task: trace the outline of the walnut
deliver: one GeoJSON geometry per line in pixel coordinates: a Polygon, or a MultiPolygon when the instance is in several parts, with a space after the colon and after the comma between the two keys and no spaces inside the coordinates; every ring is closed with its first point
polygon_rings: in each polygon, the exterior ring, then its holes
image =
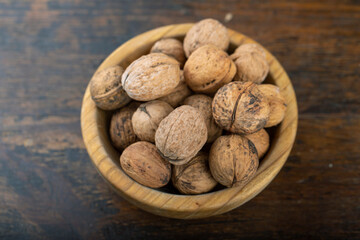
{"type": "Polygon", "coordinates": [[[264,97],[262,92],[258,89],[258,85],[251,82],[244,82],[234,81],[220,88],[214,97],[212,106],[214,119],[219,126],[230,132],[241,134],[250,134],[260,130],[265,126],[269,117],[270,107],[267,98],[264,97]]]}
{"type": "Polygon", "coordinates": [[[211,44],[217,47],[222,50],[227,51],[230,41],[228,33],[227,28],[218,21],[214,19],[205,19],[200,21],[193,26],[187,33],[184,39],[184,50],[187,57],[188,57],[197,49],[202,46],[207,44],[211,44]]]}
{"type": "Polygon", "coordinates": [[[266,128],[274,126],[278,124],[284,119],[286,110],[287,108],[284,97],[282,96],[278,87],[274,85],[270,84],[262,84],[258,86],[259,90],[263,93],[266,98],[268,99],[270,107],[270,111],[269,118],[265,126],[266,128]]]}
{"type": "Polygon", "coordinates": [[[121,77],[123,73],[123,69],[119,66],[112,66],[100,71],[94,75],[90,82],[90,92],[93,100],[98,107],[104,110],[114,110],[122,107],[129,103],[131,99],[124,90],[121,83],[121,77]]]}
{"type": "Polygon", "coordinates": [[[135,133],[137,137],[141,140],[150,142],[155,143],[155,133],[162,119],[166,117],[173,109],[168,103],[162,101],[156,100],[155,100],[141,104],[135,112],[132,117],[132,125],[135,133]]]}
{"type": "Polygon", "coordinates": [[[159,155],[155,145],[148,142],[143,141],[139,141],[127,147],[123,152],[120,157],[120,164],[125,173],[133,179],[139,183],[152,188],[158,188],[163,186],[167,184],[171,177],[171,165],[159,155]]]}
{"type": "Polygon", "coordinates": [[[265,129],[261,129],[261,130],[251,134],[247,135],[244,136],[249,139],[255,146],[256,147],[259,159],[263,157],[269,148],[270,142],[269,136],[265,129]]]}
{"type": "Polygon", "coordinates": [[[150,51],[152,53],[163,53],[175,59],[180,63],[180,67],[183,68],[186,59],[183,48],[183,44],[179,40],[172,38],[164,38],[166,39],[161,39],[154,44],[150,51]]]}
{"type": "Polygon", "coordinates": [[[164,101],[168,103],[173,107],[178,107],[183,100],[187,97],[191,95],[192,92],[191,91],[188,87],[185,81],[183,72],[181,69],[180,76],[180,82],[174,90],[169,94],[165,96],[158,99],[159,100],[164,101]]]}
{"type": "Polygon", "coordinates": [[[131,120],[133,114],[137,108],[141,104],[137,102],[132,102],[127,106],[115,112],[111,118],[109,132],[111,140],[114,146],[120,151],[124,149],[131,144],[137,141],[137,138],[133,129],[131,120]]]}
{"type": "Polygon", "coordinates": [[[237,69],[237,73],[235,76],[235,80],[244,81],[250,81],[258,84],[262,83],[265,79],[269,71],[269,65],[266,59],[266,55],[264,50],[260,46],[256,44],[244,44],[239,46],[235,51],[230,57],[235,63],[237,69]]]}
{"type": "Polygon", "coordinates": [[[209,168],[208,161],[208,156],[205,152],[200,152],[187,163],[183,165],[174,166],[172,173],[172,180],[173,184],[181,193],[186,194],[199,194],[208,192],[214,188],[217,184],[217,183],[212,176],[209,168]]]}
{"type": "Polygon", "coordinates": [[[211,172],[215,180],[221,184],[228,187],[236,186],[241,187],[247,184],[255,174],[259,163],[256,149],[253,143],[246,138],[239,135],[228,135],[219,137],[213,144],[211,147],[209,157],[209,164],[211,172]]]}
{"type": "Polygon", "coordinates": [[[198,153],[205,143],[207,139],[207,130],[205,122],[200,112],[196,109],[188,105],[184,105],[177,108],[161,121],[155,135],[155,142],[160,154],[172,164],[177,165],[185,164],[198,153]]]}
{"type": "Polygon", "coordinates": [[[193,91],[203,93],[214,93],[222,86],[226,84],[232,80],[236,72],[236,68],[235,65],[229,57],[226,52],[223,51],[212,45],[204,45],[196,50],[189,58],[185,64],[184,70],[184,74],[185,80],[188,85],[193,91]]]}
{"type": "Polygon", "coordinates": [[[216,124],[214,119],[212,115],[212,98],[208,96],[200,94],[196,94],[198,95],[193,95],[185,99],[183,104],[185,105],[189,105],[193,107],[198,109],[203,116],[206,124],[207,128],[208,135],[207,142],[210,143],[216,140],[222,133],[222,129],[216,124]]]}
{"type": "Polygon", "coordinates": [[[150,54],[143,56],[136,60],[127,67],[122,77],[122,84],[124,89],[131,98],[140,101],[147,101],[156,99],[167,95],[173,91],[180,81],[180,73],[179,62],[172,58],[162,53],[150,53],[150,54]]]}

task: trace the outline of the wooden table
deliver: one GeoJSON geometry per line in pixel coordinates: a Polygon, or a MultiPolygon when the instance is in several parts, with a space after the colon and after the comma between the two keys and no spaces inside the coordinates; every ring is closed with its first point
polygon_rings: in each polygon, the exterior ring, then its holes
{"type": "Polygon", "coordinates": [[[50,0],[22,1],[0,0],[0,239],[216,239],[261,239],[265,238],[284,239],[360,239],[360,9],[359,1],[298,2],[294,1],[244,1],[122,1],[50,0]],[[163,218],[141,211],[113,193],[92,166],[82,140],[80,129],[80,109],[83,93],[92,74],[101,61],[118,46],[135,35],[156,27],[173,23],[194,22],[211,16],[224,22],[226,14],[226,26],[248,35],[261,43],[277,57],[289,74],[297,94],[299,109],[299,125],[297,138],[292,153],[280,174],[260,195],[244,205],[226,214],[201,220],[177,220],[163,218]]]}

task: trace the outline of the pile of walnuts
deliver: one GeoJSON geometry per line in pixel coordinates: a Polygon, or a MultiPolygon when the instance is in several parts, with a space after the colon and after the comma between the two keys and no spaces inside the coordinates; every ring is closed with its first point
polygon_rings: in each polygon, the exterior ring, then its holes
{"type": "Polygon", "coordinates": [[[107,110],[115,110],[111,119],[109,132],[113,145],[122,153],[120,157],[121,168],[133,179],[139,183],[152,188],[160,188],[171,182],[182,194],[198,194],[210,191],[219,183],[225,187],[243,186],[253,177],[257,170],[260,158],[264,156],[269,147],[269,134],[263,129],[279,124],[284,118],[286,107],[285,101],[277,86],[269,84],[261,84],[269,73],[269,67],[264,50],[256,44],[242,44],[229,56],[227,51],[230,42],[227,28],[214,19],[205,19],[194,25],[187,33],[183,42],[172,38],[161,39],[154,44],[149,54],[143,56],[131,63],[125,70],[119,66],[112,66],[97,73],[90,82],[90,90],[93,100],[100,109],[107,110]]]}

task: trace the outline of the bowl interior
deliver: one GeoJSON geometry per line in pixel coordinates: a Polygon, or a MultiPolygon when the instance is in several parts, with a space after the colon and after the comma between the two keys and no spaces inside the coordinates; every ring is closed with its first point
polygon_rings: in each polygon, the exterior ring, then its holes
{"type": "MultiPolygon", "coordinates": [[[[284,97],[288,106],[283,122],[269,131],[271,138],[271,145],[268,152],[261,162],[255,177],[244,188],[218,188],[212,192],[204,194],[191,196],[187,195],[177,195],[175,189],[165,187],[159,190],[151,189],[137,183],[127,176],[120,168],[119,159],[120,153],[112,147],[108,133],[109,122],[112,112],[105,111],[98,109],[92,101],[88,87],[84,96],[81,117],[81,124],[84,141],[89,154],[96,168],[100,174],[121,196],[143,209],[163,216],[179,218],[200,218],[222,213],[239,206],[255,196],[268,185],[280,170],[289,155],[295,138],[297,125],[297,107],[295,94],[287,74],[275,58],[264,48],[270,67],[270,72],[265,82],[277,85],[284,97]]],[[[154,42],[161,38],[168,37],[175,37],[182,41],[191,24],[179,24],[160,28],[141,34],[125,43],[107,57],[97,70],[98,71],[110,66],[119,65],[125,69],[132,61],[149,52],[154,42]]],[[[231,44],[229,48],[229,53],[233,52],[236,47],[244,43],[253,43],[253,40],[241,34],[229,29],[231,44]]]]}

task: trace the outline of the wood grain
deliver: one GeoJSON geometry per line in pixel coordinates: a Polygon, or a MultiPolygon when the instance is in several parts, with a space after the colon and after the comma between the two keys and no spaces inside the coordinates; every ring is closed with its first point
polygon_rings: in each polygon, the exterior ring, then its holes
{"type": "Polygon", "coordinates": [[[358,1],[233,1],[114,1],[56,0],[16,1],[0,0],[0,239],[132,239],[136,238],[161,239],[177,238],[186,239],[257,239],[261,238],[286,239],[360,239],[359,183],[360,135],[360,84],[358,80],[360,73],[359,25],[360,17],[360,6],[358,1]],[[225,26],[250,36],[268,49],[282,64],[292,80],[299,105],[299,124],[297,138],[292,152],[282,171],[263,192],[246,204],[228,213],[201,220],[173,220],[155,216],[138,209],[114,193],[100,177],[91,163],[82,141],[80,126],[80,110],[83,93],[92,74],[107,55],[127,40],[145,31],[165,25],[186,22],[193,22],[210,16],[222,21],[227,13],[232,13],[233,17],[225,26]]]}

